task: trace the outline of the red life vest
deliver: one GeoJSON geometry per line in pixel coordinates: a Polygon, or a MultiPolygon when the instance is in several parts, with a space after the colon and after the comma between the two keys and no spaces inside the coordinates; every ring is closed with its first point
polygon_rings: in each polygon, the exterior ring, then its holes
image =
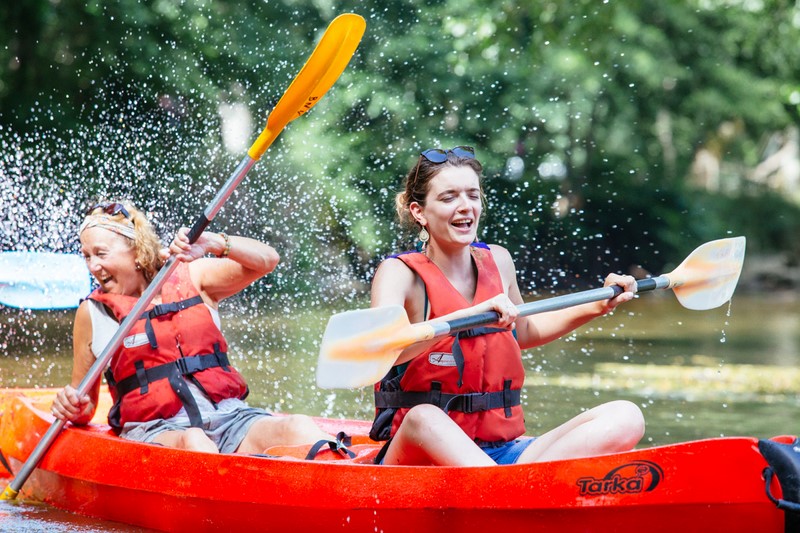
{"type": "MultiPolygon", "coordinates": [[[[440,406],[478,444],[497,444],[507,442],[523,434],[525,430],[520,394],[524,376],[520,347],[511,331],[494,328],[476,328],[465,332],[439,340],[426,351],[407,363],[393,368],[375,388],[376,416],[370,435],[374,440],[385,440],[395,433],[409,408],[422,402],[440,406]]],[[[430,305],[430,320],[486,300],[503,292],[501,276],[488,247],[478,245],[470,247],[478,272],[477,286],[473,302],[467,302],[435,264],[422,253],[411,253],[396,255],[423,280],[430,305]]]]}
{"type": "MultiPolygon", "coordinates": [[[[245,398],[249,392],[243,377],[228,362],[226,340],[213,320],[210,312],[190,278],[188,265],[183,262],[165,283],[161,290],[162,303],[148,308],[139,318],[123,340],[122,345],[112,358],[106,377],[114,402],[108,416],[110,425],[117,431],[128,421],[139,422],[172,417],[185,405],[192,425],[199,426],[202,422],[198,408],[183,378],[187,377],[214,403],[229,398],[245,398]]],[[[105,293],[98,289],[88,297],[107,306],[120,323],[124,320],[138,300],[134,297],[105,293]]]]}

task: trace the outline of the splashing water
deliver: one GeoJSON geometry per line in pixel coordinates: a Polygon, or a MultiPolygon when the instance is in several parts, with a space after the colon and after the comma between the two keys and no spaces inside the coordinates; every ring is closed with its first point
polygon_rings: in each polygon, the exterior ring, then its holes
{"type": "MultiPolygon", "coordinates": [[[[228,151],[242,138],[222,142],[231,121],[223,115],[194,113],[200,102],[162,95],[142,89],[139,97],[86,111],[88,124],[65,132],[34,124],[31,132],[19,133],[0,126],[0,250],[79,252],[77,230],[87,206],[99,199],[129,199],[147,213],[164,244],[180,226],[189,226],[225,181],[244,153],[232,154],[228,151]]],[[[271,243],[283,257],[277,270],[222,306],[223,315],[232,318],[226,326],[234,346],[239,342],[251,347],[238,356],[243,366],[254,366],[254,389],[265,389],[268,383],[277,388],[290,372],[284,367],[302,364],[305,374],[313,373],[324,316],[330,306],[352,306],[368,292],[355,262],[331,246],[330,227],[351,223],[335,207],[328,192],[331,179],[324,169],[298,162],[319,147],[307,146],[304,128],[314,128],[311,118],[325,120],[323,104],[308,117],[294,122],[243,182],[208,229],[246,235],[271,243]]],[[[52,335],[43,335],[42,315],[26,311],[0,309],[0,354],[27,352],[43,354],[70,350],[69,326],[59,328],[60,340],[54,342],[52,335]]],[[[10,379],[8,371],[1,383],[6,386],[38,386],[23,374],[10,379]]],[[[271,400],[281,410],[294,407],[290,399],[276,391],[279,400],[271,400]]],[[[242,98],[235,109],[240,123],[245,115],[242,98]]],[[[320,404],[333,405],[334,399],[320,394],[320,404]]],[[[256,93],[251,100],[263,102],[268,98],[256,93]]],[[[265,116],[262,110],[251,115],[265,116]]]]}

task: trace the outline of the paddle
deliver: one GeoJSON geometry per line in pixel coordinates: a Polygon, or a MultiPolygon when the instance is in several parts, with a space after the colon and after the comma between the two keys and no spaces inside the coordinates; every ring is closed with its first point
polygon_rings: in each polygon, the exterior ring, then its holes
{"type": "MultiPolygon", "coordinates": [[[[193,225],[189,233],[190,242],[195,242],[250,169],[289,122],[304,114],[319,101],[338,78],[348,64],[360,41],[366,26],[364,19],[356,14],[344,14],[333,20],[304,66],[293,81],[270,114],[266,126],[229,179],[193,225]]],[[[123,321],[103,352],[89,370],[79,385],[77,392],[79,396],[85,395],[99,377],[121,344],[123,339],[175,269],[178,263],[174,257],[170,257],[123,321]]],[[[49,428],[18,473],[0,496],[0,500],[14,499],[24,483],[38,464],[64,425],[64,421],[56,420],[49,428]]]]}
{"type": "Polygon", "coordinates": [[[37,310],[52,310],[76,308],[80,300],[89,294],[91,287],[91,279],[84,260],[80,255],[50,252],[8,251],[0,253],[0,304],[9,307],[37,310]]]}
{"type": "MultiPolygon", "coordinates": [[[[330,318],[322,339],[317,371],[317,385],[323,388],[354,388],[374,384],[385,375],[405,348],[415,343],[441,337],[452,333],[495,322],[499,316],[495,311],[443,322],[430,321],[410,324],[404,309],[399,306],[386,307],[343,312],[330,318]]],[[[697,248],[671,273],[648,279],[637,280],[638,292],[660,289],[672,289],[679,302],[688,309],[703,310],[715,308],[730,300],[740,275],[745,249],[745,237],[738,237],[708,242],[697,248]]],[[[518,306],[520,316],[526,316],[613,298],[623,291],[620,286],[610,286],[559,296],[518,306]]]]}

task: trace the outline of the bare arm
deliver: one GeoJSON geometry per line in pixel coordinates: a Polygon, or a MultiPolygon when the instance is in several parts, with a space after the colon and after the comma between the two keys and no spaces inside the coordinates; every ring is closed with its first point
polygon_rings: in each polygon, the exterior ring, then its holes
{"type": "MultiPolygon", "coordinates": [[[[576,306],[561,310],[521,317],[516,318],[517,339],[522,349],[543,345],[555,340],[598,317],[610,312],[619,305],[632,299],[635,293],[636,285],[633,277],[610,274],[605,281],[605,286],[619,285],[624,289],[623,293],[613,299],[576,306]]],[[[508,292],[508,297],[516,306],[524,303],[518,286],[515,267],[508,251],[501,247],[492,245],[492,250],[503,280],[508,292]]]]}
{"type": "Polygon", "coordinates": [[[85,300],[77,309],[73,330],[73,364],[71,384],[57,393],[52,406],[52,412],[57,418],[71,422],[77,425],[84,425],[90,422],[96,410],[99,396],[100,380],[98,379],[89,389],[87,394],[80,397],[77,393],[77,389],[96,359],[91,349],[92,329],[88,306],[91,304],[85,300]]]}
{"type": "Polygon", "coordinates": [[[181,228],[170,247],[170,252],[177,255],[179,260],[190,262],[189,268],[192,280],[207,302],[215,306],[218,302],[239,292],[257,280],[274,270],[280,258],[276,250],[267,244],[250,238],[239,236],[228,236],[230,246],[227,258],[207,258],[206,254],[222,255],[226,248],[225,238],[219,233],[204,232],[191,246],[188,242],[188,228],[181,228]]]}

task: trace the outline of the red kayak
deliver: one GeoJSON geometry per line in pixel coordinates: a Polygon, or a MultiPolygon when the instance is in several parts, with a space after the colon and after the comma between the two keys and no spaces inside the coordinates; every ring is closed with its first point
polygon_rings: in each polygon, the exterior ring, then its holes
{"type": "MultiPolygon", "coordinates": [[[[763,440],[752,438],[718,438],[650,448],[590,458],[523,465],[460,468],[441,467],[379,466],[370,463],[380,445],[367,440],[368,422],[316,419],[330,433],[344,431],[354,437],[356,458],[343,459],[333,451],[319,454],[316,460],[304,460],[293,448],[267,450],[264,456],[218,455],[184,451],[121,440],[102,421],[102,405],[94,424],[81,428],[67,426],[23,487],[19,498],[44,502],[58,508],[88,516],[164,531],[316,531],[423,532],[552,531],[565,532],[606,531],[689,532],[693,531],[758,532],[797,531],[800,526],[797,501],[800,494],[800,471],[794,436],[763,440]]],[[[0,451],[12,474],[18,470],[53,421],[48,409],[55,390],[0,389],[0,451]]]]}

